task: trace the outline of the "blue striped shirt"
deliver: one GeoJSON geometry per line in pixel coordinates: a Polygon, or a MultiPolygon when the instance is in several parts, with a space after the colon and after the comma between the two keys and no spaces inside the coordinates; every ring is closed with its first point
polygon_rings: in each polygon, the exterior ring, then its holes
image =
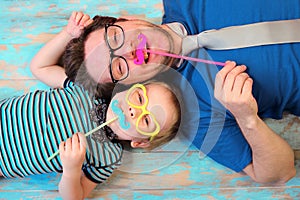
{"type": "MultiPolygon", "coordinates": [[[[0,170],[4,177],[23,177],[34,174],[39,174],[53,172],[62,172],[62,165],[59,155],[47,162],[47,158],[57,151],[61,142],[71,137],[74,133],[79,132],[86,133],[99,125],[96,122],[92,121],[89,113],[95,106],[96,100],[89,97],[88,93],[81,87],[76,85],[72,82],[66,80],[64,89],[51,89],[48,91],[37,91],[26,94],[22,96],[10,98],[0,101],[0,164],[0,170]]],[[[121,164],[122,146],[118,143],[113,143],[107,139],[100,142],[91,136],[87,138],[89,151],[87,151],[86,157],[82,169],[85,175],[93,182],[100,183],[107,179],[111,174],[115,168],[121,164]]],[[[95,134],[104,134],[102,130],[95,134]]]]}

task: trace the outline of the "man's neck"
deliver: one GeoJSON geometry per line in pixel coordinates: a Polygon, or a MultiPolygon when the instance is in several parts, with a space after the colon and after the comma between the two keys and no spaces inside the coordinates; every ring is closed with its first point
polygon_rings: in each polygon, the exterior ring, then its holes
{"type": "Polygon", "coordinates": [[[161,25],[162,28],[168,32],[171,36],[174,42],[174,51],[173,53],[177,54],[181,54],[182,42],[182,37],[181,37],[168,26],[164,24],[165,25],[161,25]]]}

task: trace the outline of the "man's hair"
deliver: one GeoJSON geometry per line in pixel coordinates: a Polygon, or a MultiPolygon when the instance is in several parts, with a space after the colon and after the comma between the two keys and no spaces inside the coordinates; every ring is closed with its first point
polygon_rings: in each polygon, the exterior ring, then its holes
{"type": "Polygon", "coordinates": [[[172,140],[176,135],[178,133],[181,121],[181,107],[180,105],[181,95],[178,89],[177,89],[170,84],[164,83],[165,82],[151,80],[151,81],[146,82],[145,85],[151,84],[155,84],[160,85],[166,88],[169,92],[171,101],[170,104],[173,105],[175,111],[172,114],[175,119],[175,120],[166,130],[162,131],[159,132],[153,139],[150,143],[150,147],[144,148],[147,150],[151,150],[164,144],[172,140]]]}
{"type": "Polygon", "coordinates": [[[103,16],[98,16],[98,15],[93,18],[93,22],[88,26],[84,30],[82,34],[77,38],[72,39],[68,44],[62,57],[63,65],[66,74],[70,80],[77,83],[82,85],[86,89],[93,94],[94,93],[96,97],[101,97],[105,98],[110,99],[112,90],[113,92],[114,84],[112,83],[102,83],[100,84],[93,80],[87,71],[85,63],[85,57],[84,46],[89,34],[97,30],[104,28],[106,24],[113,24],[117,22],[126,21],[126,19],[120,18],[118,19],[113,17],[103,16]]]}

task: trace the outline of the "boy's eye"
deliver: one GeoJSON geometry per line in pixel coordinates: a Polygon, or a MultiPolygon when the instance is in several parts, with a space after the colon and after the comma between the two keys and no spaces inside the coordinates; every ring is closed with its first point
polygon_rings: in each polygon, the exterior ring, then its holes
{"type": "Polygon", "coordinates": [[[148,126],[149,126],[150,120],[149,121],[149,116],[146,116],[144,119],[145,124],[148,126]]]}
{"type": "Polygon", "coordinates": [[[134,93],[135,97],[134,95],[134,100],[135,104],[140,106],[144,104],[144,100],[143,91],[141,89],[137,88],[134,93]]]}
{"type": "Polygon", "coordinates": [[[143,104],[143,98],[141,94],[139,92],[138,95],[138,99],[140,104],[143,104]]]}

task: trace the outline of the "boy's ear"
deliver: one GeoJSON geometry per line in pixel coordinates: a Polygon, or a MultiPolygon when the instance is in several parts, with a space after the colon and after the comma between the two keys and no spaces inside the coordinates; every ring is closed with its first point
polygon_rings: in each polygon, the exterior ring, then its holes
{"type": "Polygon", "coordinates": [[[146,148],[150,146],[150,141],[131,141],[131,143],[130,143],[132,148],[146,148]]]}

